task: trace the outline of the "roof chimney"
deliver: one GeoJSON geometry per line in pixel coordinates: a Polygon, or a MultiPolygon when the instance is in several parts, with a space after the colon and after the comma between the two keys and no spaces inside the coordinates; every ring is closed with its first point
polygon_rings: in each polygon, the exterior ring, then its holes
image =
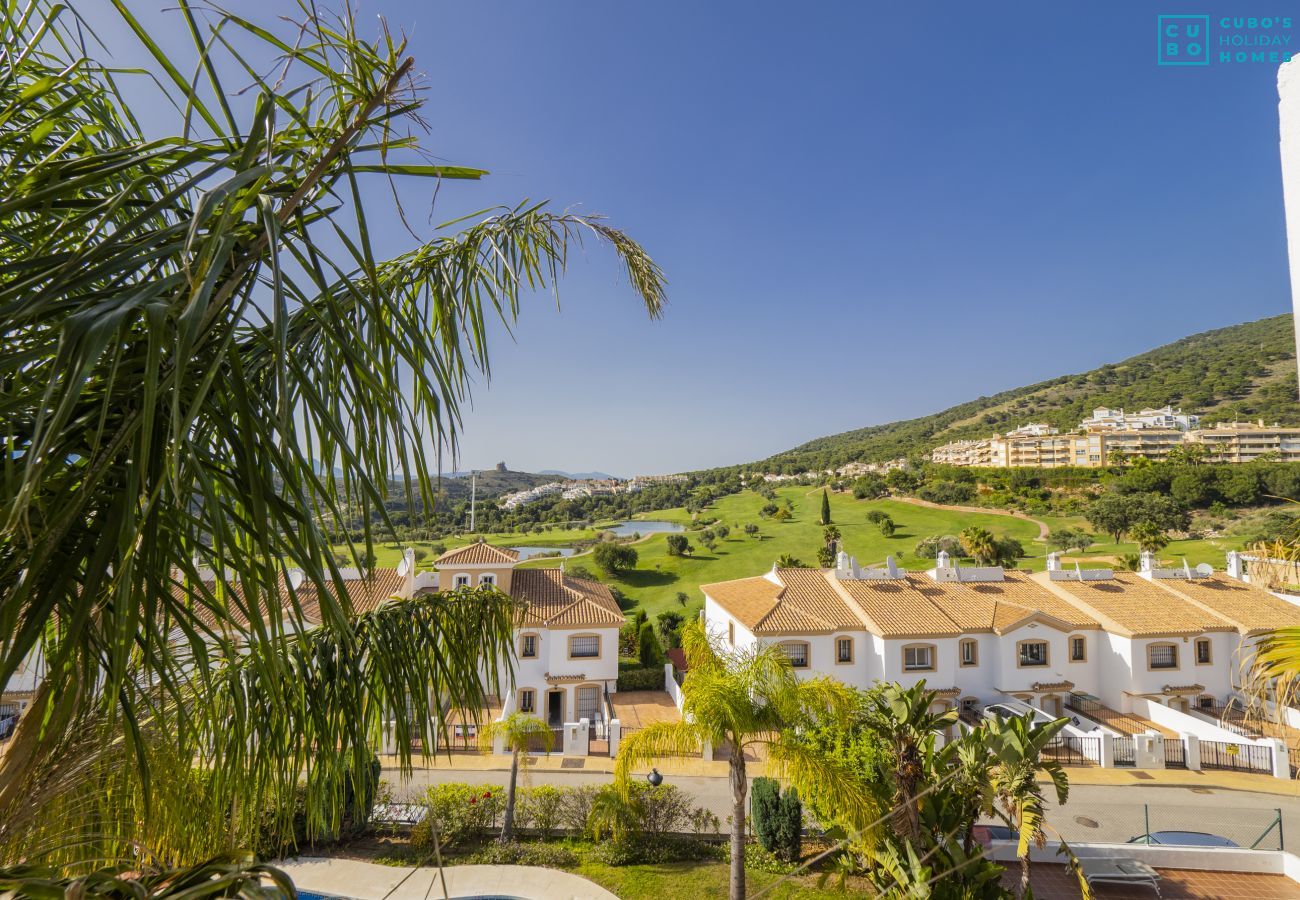
{"type": "Polygon", "coordinates": [[[1152,574],[1155,562],[1154,553],[1150,551],[1141,551],[1139,555],[1139,574],[1148,579],[1152,578],[1152,574]]]}
{"type": "Polygon", "coordinates": [[[1046,561],[1046,571],[1061,571],[1061,553],[1053,551],[1047,554],[1046,561]]]}

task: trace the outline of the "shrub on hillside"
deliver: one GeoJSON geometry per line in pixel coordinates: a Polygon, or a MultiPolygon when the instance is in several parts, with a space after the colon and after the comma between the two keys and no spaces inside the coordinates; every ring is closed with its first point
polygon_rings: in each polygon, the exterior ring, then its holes
{"type": "Polygon", "coordinates": [[[946,552],[953,557],[958,557],[964,554],[960,540],[954,535],[934,535],[925,538],[918,542],[914,550],[916,556],[927,559],[935,559],[941,551],[946,552]]]}

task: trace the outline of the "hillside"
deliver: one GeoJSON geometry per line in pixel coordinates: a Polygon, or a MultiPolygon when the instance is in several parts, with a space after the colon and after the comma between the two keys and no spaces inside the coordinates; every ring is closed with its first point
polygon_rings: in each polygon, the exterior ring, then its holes
{"type": "Polygon", "coordinates": [[[1288,314],[1193,335],[1128,359],[1091,370],[979,398],[927,416],[854,430],[813,440],[758,463],[767,471],[793,472],[839,465],[853,460],[880,461],[927,450],[952,440],[987,436],[1031,422],[1048,422],[1064,431],[1072,429],[1098,405],[1133,409],[1170,403],[1201,415],[1204,424],[1241,419],[1300,424],[1292,317],[1288,314]]]}

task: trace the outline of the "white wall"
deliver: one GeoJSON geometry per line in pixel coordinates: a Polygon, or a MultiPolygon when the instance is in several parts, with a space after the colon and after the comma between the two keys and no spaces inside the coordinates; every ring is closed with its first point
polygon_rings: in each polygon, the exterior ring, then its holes
{"type": "MultiPolygon", "coordinates": [[[[1031,622],[1001,636],[990,636],[996,640],[993,676],[997,682],[990,687],[1008,692],[1028,692],[1034,682],[1072,681],[1079,692],[1096,694],[1100,688],[1097,672],[1102,633],[1095,631],[1063,632],[1042,623],[1031,622]],[[1039,667],[1019,667],[1018,645],[1022,641],[1045,641],[1049,644],[1048,665],[1039,667]],[[1069,658],[1069,639],[1071,635],[1083,635],[1086,641],[1086,659],[1082,662],[1071,662],[1069,658]]],[[[1065,700],[1068,690],[1062,696],[1065,700]]]]}

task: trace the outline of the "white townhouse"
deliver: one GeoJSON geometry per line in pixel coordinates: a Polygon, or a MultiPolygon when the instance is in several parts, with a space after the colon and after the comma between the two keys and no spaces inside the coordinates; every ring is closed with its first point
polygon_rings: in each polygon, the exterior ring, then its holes
{"type": "Polygon", "coordinates": [[[1143,573],[1062,569],[1055,554],[1049,560],[1050,571],[1033,575],[997,567],[960,567],[942,555],[930,571],[916,574],[896,568],[864,569],[842,552],[834,569],[777,569],[756,577],[702,586],[706,627],[732,647],[746,647],[757,641],[780,644],[799,673],[830,675],[861,688],[879,680],[911,685],[922,679],[941,695],[942,705],[972,712],[986,704],[1016,698],[1052,715],[1060,715],[1073,694],[1127,713],[1136,697],[1185,711],[1192,705],[1219,707],[1235,694],[1242,658],[1259,633],[1277,627],[1300,626],[1300,609],[1256,587],[1222,576],[1185,569],[1157,570],[1146,557],[1143,573]]]}
{"type": "Polygon", "coordinates": [[[603,692],[616,690],[618,674],[618,637],[625,618],[608,587],[598,582],[572,577],[559,568],[517,569],[519,552],[481,542],[448,551],[434,561],[438,570],[421,589],[446,591],[489,584],[525,604],[522,621],[516,626],[513,643],[514,682],[495,686],[506,713],[517,711],[534,713],[555,727],[585,718],[594,723],[604,715],[603,692]]]}

